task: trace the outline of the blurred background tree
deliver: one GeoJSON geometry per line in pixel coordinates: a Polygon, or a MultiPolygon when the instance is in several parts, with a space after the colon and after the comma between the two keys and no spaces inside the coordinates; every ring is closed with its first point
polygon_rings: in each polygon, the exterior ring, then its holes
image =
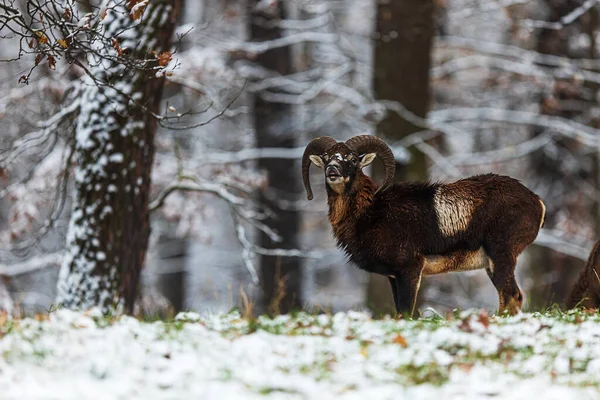
{"type": "MultiPolygon", "coordinates": [[[[128,216],[127,201],[146,203],[151,228],[147,256],[137,253],[134,263],[121,263],[119,276],[142,269],[135,311],[170,313],[181,309],[218,310],[255,303],[261,311],[284,312],[298,307],[341,310],[371,306],[380,311],[392,304],[388,286],[352,267],[335,247],[328,223],[322,172],[314,170],[315,200],[306,202],[299,180],[299,160],[306,142],[325,134],[340,140],[363,133],[382,135],[393,148],[399,167],[397,179],[449,180],[489,171],[517,176],[545,200],[550,216],[535,245],[519,258],[518,278],[532,308],[562,302],[599,232],[598,89],[599,77],[597,3],[592,1],[509,0],[412,0],[200,1],[183,3],[168,45],[152,44],[152,57],[135,55],[144,47],[137,36],[128,45],[107,36],[99,49],[91,44],[105,28],[106,9],[100,1],[64,2],[28,0],[0,0],[0,128],[0,273],[5,305],[28,312],[46,309],[55,302],[58,267],[78,244],[66,238],[73,210],[81,209],[77,170],[86,164],[83,151],[74,152],[82,111],[92,103],[80,93],[90,89],[90,58],[103,51],[126,68],[103,83],[110,111],[119,107],[123,82],[141,69],[149,73],[141,91],[150,97],[129,99],[140,104],[145,128],[156,126],[155,139],[139,147],[155,154],[151,170],[146,169],[148,197],[110,202],[115,214],[141,221],[135,235],[145,236],[143,210],[128,216]],[[141,65],[149,60],[165,64],[152,75],[141,65]],[[164,90],[154,90],[153,82],[164,80],[164,90]]],[[[420,294],[420,309],[431,307],[441,312],[460,307],[496,307],[496,293],[483,270],[427,278],[420,294]]],[[[144,1],[112,1],[135,15],[133,27],[169,13],[152,13],[144,1]]],[[[101,245],[144,249],[133,241],[113,241],[108,233],[101,245]]],[[[113,190],[108,181],[101,181],[99,193],[113,190]]],[[[135,107],[126,113],[129,121],[137,120],[135,107]]],[[[134,157],[132,143],[120,155],[134,157]]],[[[116,190],[125,190],[127,183],[119,180],[116,190]]],[[[114,235],[120,224],[106,228],[114,235]]]]}
{"type": "MultiPolygon", "coordinates": [[[[425,118],[430,102],[429,72],[431,65],[431,56],[434,31],[434,1],[405,0],[391,2],[377,1],[375,38],[374,42],[373,93],[376,100],[392,102],[402,106],[407,111],[421,118],[425,118]]],[[[387,142],[397,142],[422,129],[398,113],[392,112],[377,124],[377,134],[387,142]]],[[[400,182],[410,180],[427,181],[427,161],[424,153],[412,147],[409,151],[410,159],[397,163],[395,181],[400,182]]],[[[395,311],[388,282],[388,278],[372,274],[369,277],[367,304],[373,309],[391,312],[395,311]]],[[[376,168],[373,175],[381,180],[385,173],[382,168],[376,168]]]]}

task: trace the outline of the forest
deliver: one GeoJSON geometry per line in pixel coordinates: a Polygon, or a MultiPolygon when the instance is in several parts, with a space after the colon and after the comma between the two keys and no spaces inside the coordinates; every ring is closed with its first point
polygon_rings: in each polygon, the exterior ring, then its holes
{"type": "Polygon", "coordinates": [[[594,244],[600,239],[600,48],[600,3],[593,0],[0,0],[0,387],[8,387],[6,399],[135,398],[365,398],[466,398],[593,397],[600,367],[600,281],[594,244]],[[466,242],[484,237],[482,232],[434,253],[429,247],[435,235],[418,236],[423,200],[410,223],[385,230],[403,209],[399,195],[382,210],[386,217],[375,227],[383,239],[370,248],[379,263],[389,249],[395,258],[404,240],[422,247],[425,268],[411,285],[402,286],[400,272],[369,273],[350,250],[369,241],[362,235],[350,246],[342,240],[328,155],[333,142],[350,144],[338,172],[354,161],[379,199],[392,198],[395,188],[428,181],[437,192],[432,210],[446,239],[458,231],[471,236],[470,221],[485,221],[496,241],[467,248],[466,242]],[[511,176],[542,202],[516,213],[528,194],[514,198],[496,183],[487,187],[491,195],[471,210],[440,197],[447,183],[487,173],[511,176]],[[481,258],[488,266],[437,274],[438,263],[456,256],[481,258]],[[504,251],[513,242],[519,248],[504,268],[504,251]],[[441,223],[447,219],[457,231],[446,234],[441,223]],[[402,299],[409,297],[415,311],[403,309],[402,299]]]}

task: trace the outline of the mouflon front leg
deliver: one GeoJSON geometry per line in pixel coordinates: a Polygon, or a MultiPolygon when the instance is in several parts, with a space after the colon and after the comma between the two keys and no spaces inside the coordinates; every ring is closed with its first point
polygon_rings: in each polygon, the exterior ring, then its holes
{"type": "Polygon", "coordinates": [[[402,314],[407,317],[412,317],[413,315],[417,296],[421,281],[424,259],[421,257],[414,260],[409,264],[405,265],[394,274],[394,278],[390,278],[390,282],[393,283],[394,302],[395,302],[397,312],[402,314]]]}
{"type": "Polygon", "coordinates": [[[394,276],[388,276],[388,279],[390,283],[392,289],[393,299],[396,311],[397,309],[397,312],[399,307],[398,300],[397,289],[396,285],[396,281],[394,276]]]}

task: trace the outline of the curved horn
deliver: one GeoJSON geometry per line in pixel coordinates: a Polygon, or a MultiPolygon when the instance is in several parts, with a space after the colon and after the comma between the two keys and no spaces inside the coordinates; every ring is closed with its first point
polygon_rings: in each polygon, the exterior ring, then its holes
{"type": "Polygon", "coordinates": [[[304,152],[302,160],[302,175],[304,184],[307,194],[308,201],[313,199],[313,195],[310,184],[309,173],[309,169],[311,162],[309,156],[314,155],[322,155],[328,148],[337,143],[336,140],[328,136],[314,138],[307,146],[304,152]]]}
{"type": "Polygon", "coordinates": [[[349,139],[344,143],[361,155],[368,153],[376,153],[383,163],[384,164],[386,177],[384,183],[377,189],[376,193],[385,190],[393,181],[395,173],[395,159],[392,151],[386,143],[378,137],[370,135],[359,135],[349,139]]]}

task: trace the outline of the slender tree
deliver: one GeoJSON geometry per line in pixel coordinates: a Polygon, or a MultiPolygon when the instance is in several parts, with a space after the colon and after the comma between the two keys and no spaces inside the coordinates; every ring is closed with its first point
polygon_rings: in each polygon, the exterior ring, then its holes
{"type": "MultiPolygon", "coordinates": [[[[284,313],[301,305],[301,282],[302,278],[299,259],[286,257],[261,256],[261,281],[265,304],[271,311],[284,313]]],[[[254,100],[254,125],[258,148],[276,147],[295,147],[296,139],[289,124],[292,116],[290,105],[265,100],[258,92],[254,100]]],[[[261,195],[260,202],[264,208],[273,210],[275,215],[266,221],[282,238],[281,244],[275,243],[265,234],[261,232],[259,241],[262,247],[269,248],[285,246],[289,248],[297,247],[297,234],[300,222],[298,211],[277,209],[277,205],[261,195]]],[[[284,8],[281,3],[265,8],[259,7],[260,1],[250,2],[250,36],[252,41],[266,41],[280,38],[282,33],[276,22],[284,18],[284,8]]],[[[267,172],[270,187],[273,191],[288,194],[300,193],[298,185],[300,179],[292,178],[298,175],[299,168],[295,163],[281,159],[261,159],[258,164],[258,168],[267,172]]],[[[256,60],[262,67],[276,75],[287,75],[292,71],[290,48],[286,46],[273,48],[257,56],[256,60]]]]}

